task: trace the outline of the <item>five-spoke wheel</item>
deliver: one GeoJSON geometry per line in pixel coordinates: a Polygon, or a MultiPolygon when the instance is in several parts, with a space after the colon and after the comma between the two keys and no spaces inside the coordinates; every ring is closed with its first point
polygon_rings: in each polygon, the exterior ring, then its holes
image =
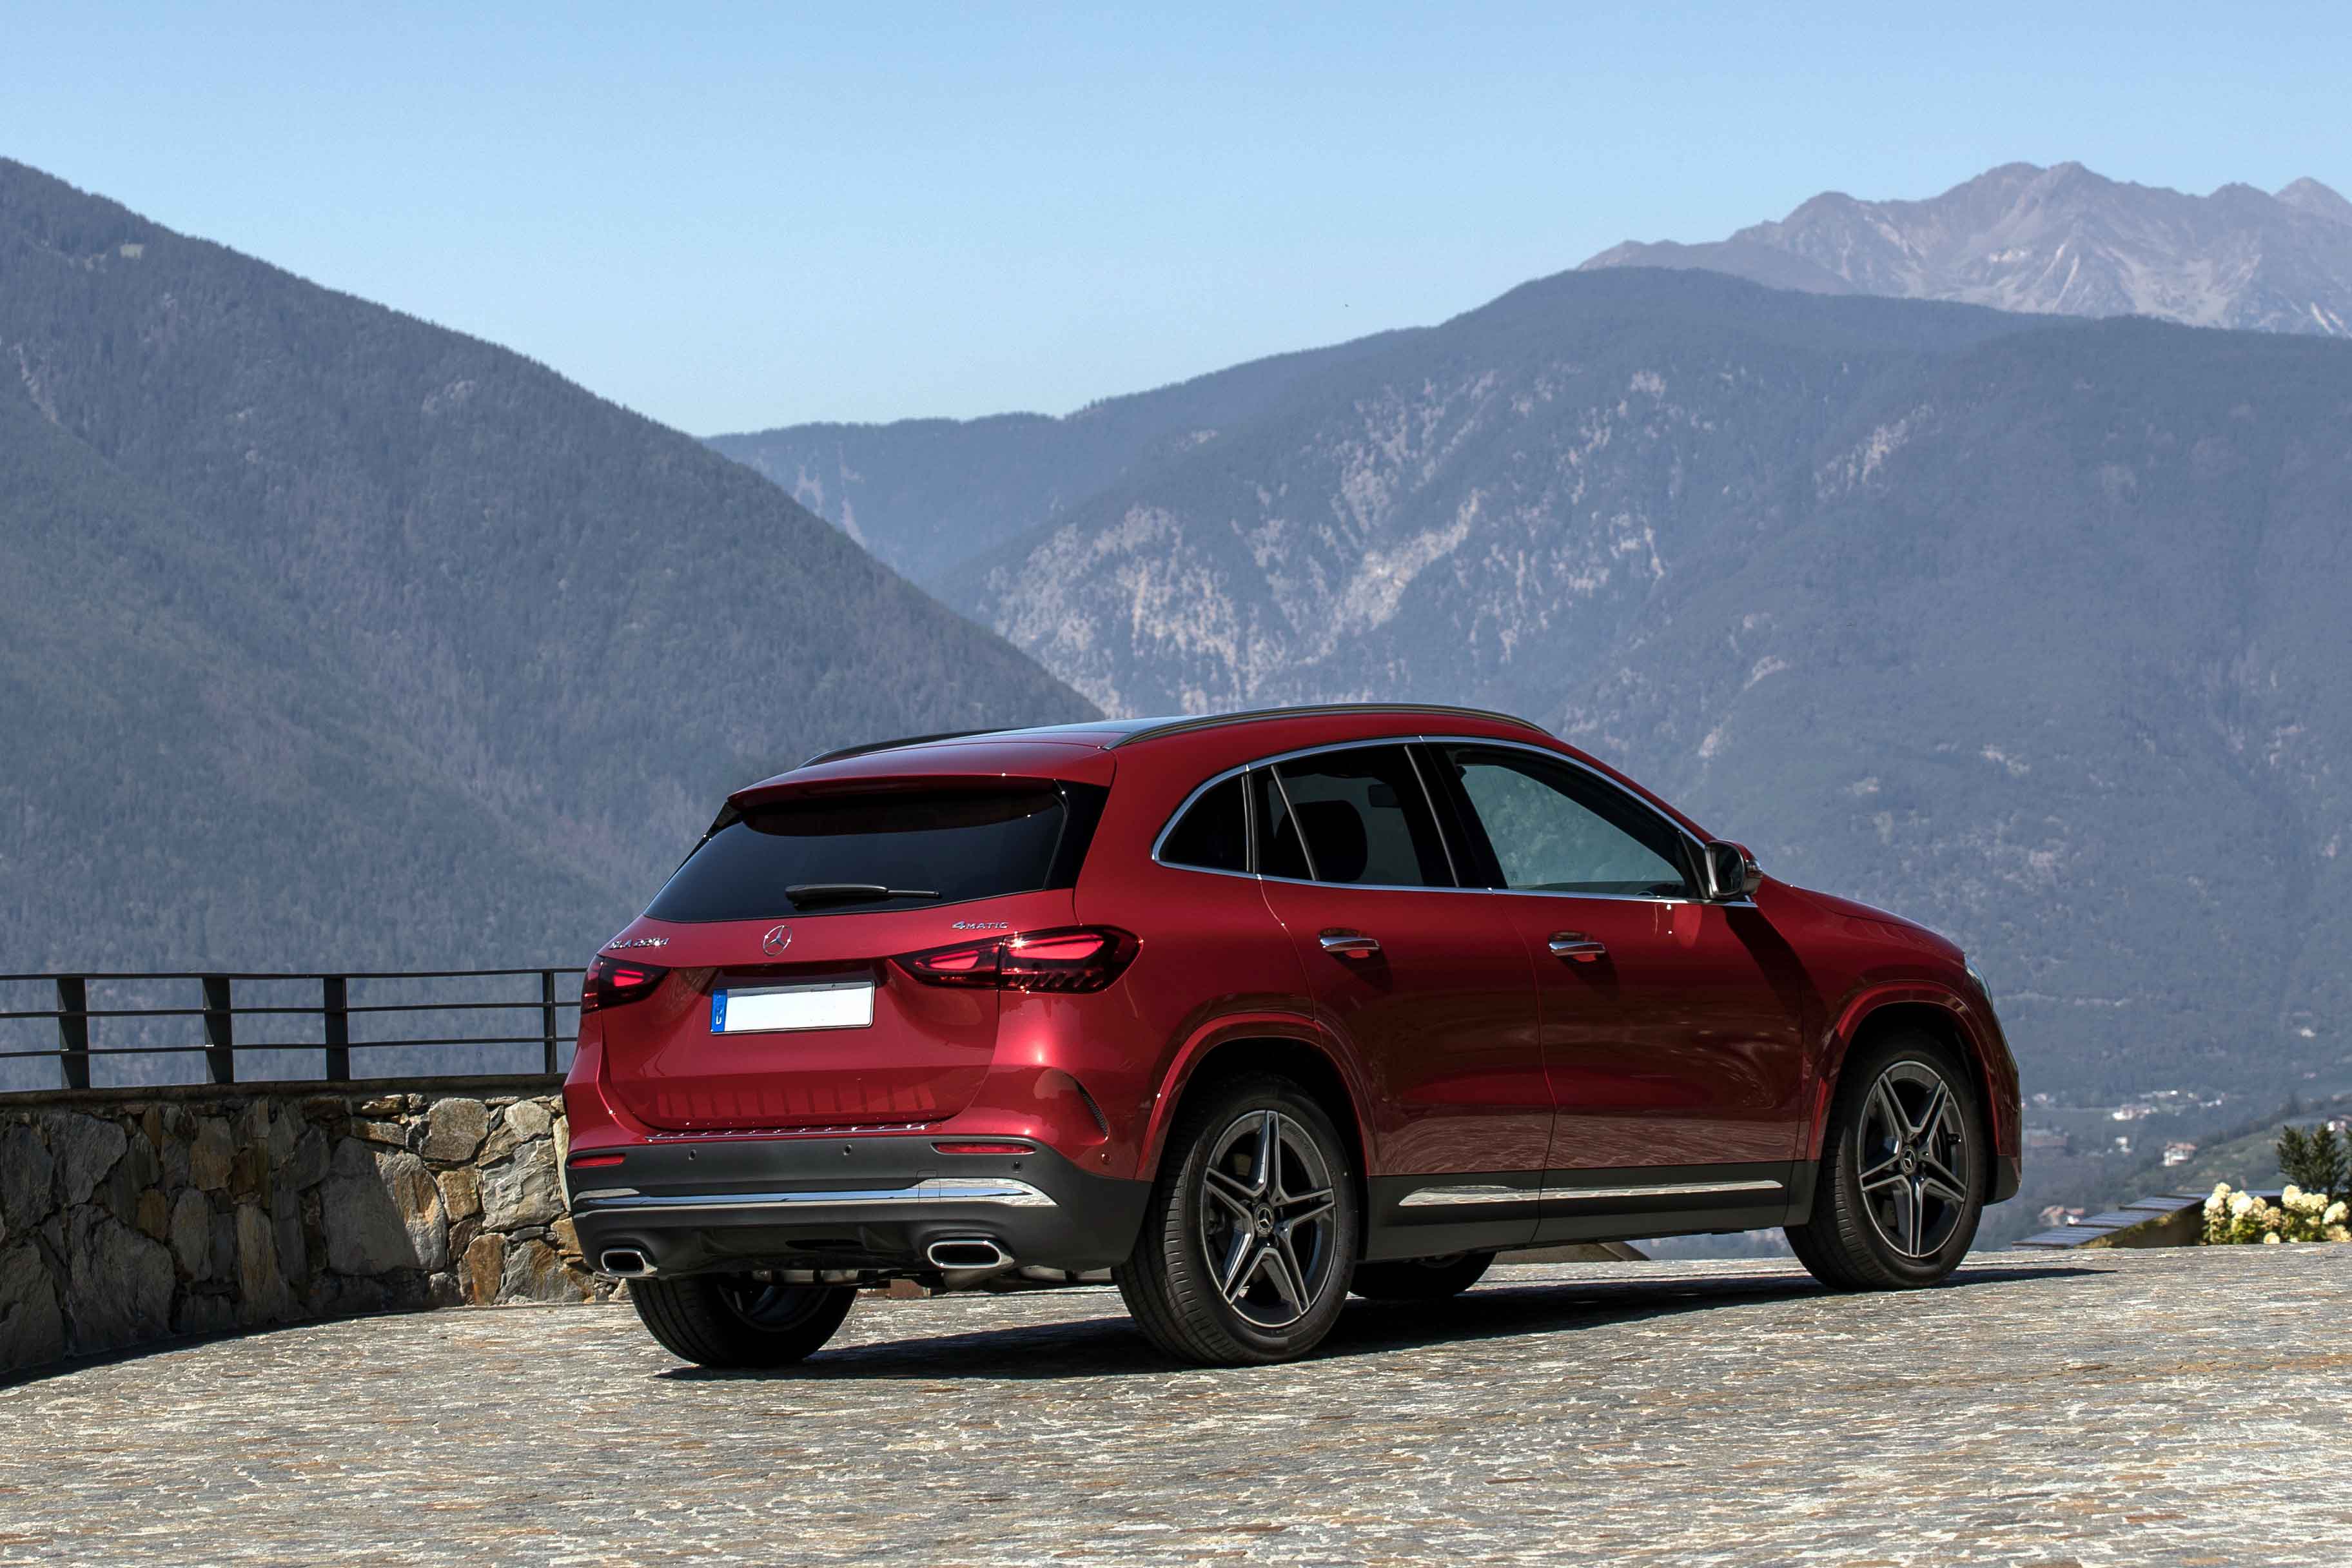
{"type": "Polygon", "coordinates": [[[1929,1036],[1900,1032],[1864,1047],[1845,1064],[1827,1133],[1810,1219],[1787,1228],[1792,1247],[1814,1276],[1836,1289],[1890,1289],[1935,1284],[1957,1266],[1976,1234],[1987,1183],[1984,1138],[1974,1083],[1948,1047],[1929,1036]]]}
{"type": "Polygon", "coordinates": [[[1967,1130],[1955,1092],[1938,1069],[1913,1060],[1899,1060],[1883,1069],[1864,1100],[1860,1139],[1858,1182],[1864,1208],[1882,1240],[1908,1258],[1935,1257],[1956,1228],[1971,1217],[1971,1194],[1967,1175],[1967,1130]]]}
{"type": "Polygon", "coordinates": [[[1173,1132],[1136,1249],[1114,1275],[1139,1326],[1162,1348],[1184,1359],[1215,1365],[1274,1362],[1304,1354],[1328,1332],[1347,1296],[1357,1248],[1356,1194],[1347,1144],[1324,1107],[1296,1084],[1273,1077],[1251,1077],[1212,1087],[1189,1101],[1173,1132]]]}
{"type": "Polygon", "coordinates": [[[1220,1295],[1238,1314],[1263,1330],[1282,1330],[1297,1322],[1320,1298],[1338,1254],[1331,1223],[1338,1202],[1329,1165],[1306,1124],[1280,1110],[1244,1110],[1215,1138],[1201,1175],[1198,1223],[1220,1295]]]}

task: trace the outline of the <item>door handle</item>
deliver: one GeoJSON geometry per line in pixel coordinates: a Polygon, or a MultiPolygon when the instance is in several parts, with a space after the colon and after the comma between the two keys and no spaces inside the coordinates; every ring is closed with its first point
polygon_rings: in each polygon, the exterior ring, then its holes
{"type": "Polygon", "coordinates": [[[1607,952],[1605,943],[1579,932],[1564,931],[1552,934],[1548,943],[1549,952],[1556,956],[1574,963],[1592,963],[1605,956],[1607,952]]]}
{"type": "Polygon", "coordinates": [[[1341,957],[1366,957],[1379,954],[1381,946],[1377,939],[1361,933],[1332,931],[1322,933],[1318,939],[1322,951],[1341,957]]]}

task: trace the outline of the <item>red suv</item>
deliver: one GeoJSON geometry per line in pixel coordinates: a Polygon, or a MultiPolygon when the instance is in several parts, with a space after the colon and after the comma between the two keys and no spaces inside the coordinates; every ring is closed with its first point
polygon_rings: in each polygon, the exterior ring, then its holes
{"type": "Polygon", "coordinates": [[[601,1271],[625,1278],[646,1327],[674,1353],[708,1365],[782,1365],[824,1343],[863,1286],[903,1277],[940,1289],[1039,1288],[1110,1277],[1146,1334],[1177,1357],[1219,1364],[1302,1355],[1329,1331],[1348,1295],[1431,1300],[1465,1289],[1500,1251],[1562,1242],[1785,1226],[1800,1258],[1833,1289],[1903,1289],[1941,1280],[2020,1176],[2018,1075],[1986,991],[1952,942],[1881,910],[1777,882],[1655,796],[1522,720],[1451,708],[1364,705],[919,738],[832,753],[736,794],[649,908],[593,961],[569,1083],[568,1194],[582,1247],[601,1271]]]}

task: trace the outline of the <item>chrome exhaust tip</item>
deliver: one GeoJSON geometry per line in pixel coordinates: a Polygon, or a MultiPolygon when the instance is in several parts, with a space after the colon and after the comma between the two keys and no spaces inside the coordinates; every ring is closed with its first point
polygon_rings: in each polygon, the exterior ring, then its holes
{"type": "Polygon", "coordinates": [[[1002,1268],[1013,1264],[1014,1258],[993,1240],[987,1238],[955,1238],[934,1242],[927,1248],[926,1258],[932,1265],[944,1270],[967,1270],[1002,1268]]]}
{"type": "Polygon", "coordinates": [[[640,1279],[651,1277],[656,1272],[651,1259],[641,1250],[631,1247],[608,1248],[601,1254],[598,1262],[600,1272],[621,1279],[640,1279]]]}

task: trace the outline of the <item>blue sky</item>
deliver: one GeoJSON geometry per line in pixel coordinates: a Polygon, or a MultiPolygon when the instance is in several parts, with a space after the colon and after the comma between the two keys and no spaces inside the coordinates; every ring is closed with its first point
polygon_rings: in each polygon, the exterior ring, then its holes
{"type": "Polygon", "coordinates": [[[2344,84],[2352,9],[2339,5],[1810,6],[1168,6],[1155,18],[1138,8],[633,5],[367,7],[0,4],[0,150],[177,227],[534,356],[606,396],[698,434],[802,421],[1067,409],[1262,354],[1445,317],[1623,238],[1713,238],[1829,188],[1865,196],[1924,196],[2001,162],[2078,160],[2111,176],[2202,192],[2233,179],[2272,188],[2308,174],[2352,194],[2352,127],[2344,84]]]}

